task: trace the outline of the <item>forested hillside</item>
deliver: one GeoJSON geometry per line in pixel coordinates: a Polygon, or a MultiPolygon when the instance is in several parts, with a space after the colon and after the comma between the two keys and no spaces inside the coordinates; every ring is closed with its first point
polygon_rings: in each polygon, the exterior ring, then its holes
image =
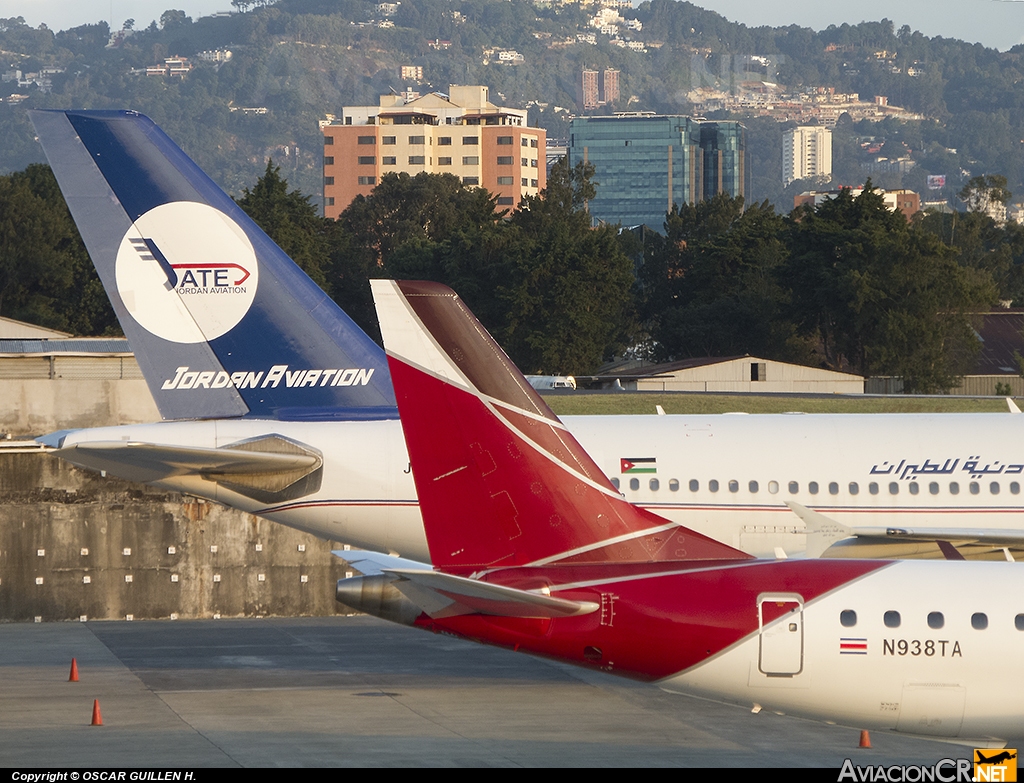
{"type": "MultiPolygon", "coordinates": [[[[195,20],[170,9],[155,24],[131,31],[116,48],[106,48],[111,32],[105,22],[59,32],[29,28],[17,19],[0,20],[0,48],[6,71],[39,72],[42,68],[64,69],[52,76],[48,93],[7,81],[3,86],[26,100],[0,103],[0,171],[15,171],[42,159],[24,114],[25,107],[129,107],[151,115],[221,184],[235,194],[258,177],[270,155],[299,190],[316,195],[320,186],[320,139],[316,121],[346,105],[373,103],[390,89],[445,90],[450,83],[488,85],[497,101],[531,109],[531,119],[557,138],[566,136],[569,112],[577,112],[576,81],[581,67],[620,69],[621,101],[601,109],[688,113],[693,89],[711,84],[728,88],[739,64],[753,57],[772,62],[772,72],[745,76],[773,79],[792,91],[823,87],[867,97],[879,95],[928,119],[913,122],[857,123],[841,121],[836,133],[836,180],[850,185],[863,182],[859,143],[869,135],[909,155],[917,165],[906,175],[873,175],[877,184],[923,189],[927,174],[945,174],[952,194],[975,174],[1003,174],[1013,192],[1024,195],[1024,67],[1022,46],[1005,53],[954,40],[927,37],[885,21],[813,31],[805,28],[748,28],[686,2],[655,0],[618,13],[640,23],[622,35],[647,51],[620,47],[587,23],[597,8],[518,0],[405,0],[389,20],[368,0],[281,0],[272,4],[234,3],[248,12],[195,20]],[[173,54],[191,58],[196,66],[184,79],[132,74],[173,54]],[[484,62],[493,49],[514,50],[524,56],[521,65],[484,62]],[[230,48],[232,60],[218,64],[196,61],[199,51],[230,48]],[[423,66],[423,82],[400,80],[400,65],[423,66]],[[267,114],[253,115],[230,109],[266,107],[267,114]],[[430,45],[435,41],[451,42],[448,49],[430,45]]],[[[772,119],[730,114],[748,122],[753,198],[786,205],[780,182],[782,125],[772,119]]]]}

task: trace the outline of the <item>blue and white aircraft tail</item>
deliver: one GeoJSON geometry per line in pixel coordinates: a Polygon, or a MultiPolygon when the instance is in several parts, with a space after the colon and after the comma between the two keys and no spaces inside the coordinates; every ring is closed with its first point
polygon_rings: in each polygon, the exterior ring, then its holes
{"type": "Polygon", "coordinates": [[[133,111],[30,111],[37,134],[163,419],[253,418],[287,420],[317,420],[397,418],[394,396],[384,353],[152,120],[133,111]]]}

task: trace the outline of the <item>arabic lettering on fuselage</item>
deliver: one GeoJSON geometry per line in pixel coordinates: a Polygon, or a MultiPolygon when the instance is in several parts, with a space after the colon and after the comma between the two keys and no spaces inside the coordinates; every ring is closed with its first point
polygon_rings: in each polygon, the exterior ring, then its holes
{"type": "Polygon", "coordinates": [[[1024,473],[1024,464],[1014,464],[1004,463],[999,460],[987,462],[983,466],[980,456],[969,456],[962,464],[959,458],[933,462],[926,458],[922,463],[913,464],[903,459],[897,463],[887,461],[874,465],[870,471],[870,475],[889,475],[904,480],[915,480],[920,476],[952,475],[957,472],[970,474],[970,477],[975,479],[990,475],[1007,475],[1024,473]]]}

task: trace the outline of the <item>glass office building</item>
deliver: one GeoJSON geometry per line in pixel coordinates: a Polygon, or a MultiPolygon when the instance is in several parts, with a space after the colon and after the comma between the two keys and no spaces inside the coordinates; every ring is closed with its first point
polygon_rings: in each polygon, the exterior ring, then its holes
{"type": "Polygon", "coordinates": [[[625,226],[644,225],[663,232],[665,215],[672,205],[700,201],[723,191],[735,196],[745,196],[745,128],[739,122],[704,122],[681,116],[639,116],[582,117],[573,119],[570,127],[569,162],[572,167],[582,160],[594,164],[597,195],[587,206],[594,222],[619,223],[625,226]]]}

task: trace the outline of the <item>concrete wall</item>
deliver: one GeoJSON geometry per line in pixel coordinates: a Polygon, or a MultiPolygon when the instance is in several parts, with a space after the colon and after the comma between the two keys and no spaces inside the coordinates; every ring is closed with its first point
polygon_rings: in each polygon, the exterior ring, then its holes
{"type": "Polygon", "coordinates": [[[7,433],[17,438],[39,435],[61,429],[144,423],[160,420],[160,415],[144,380],[105,380],[22,378],[0,378],[0,432],[7,433]]]}
{"type": "MultiPolygon", "coordinates": [[[[95,619],[191,618],[220,616],[323,615],[349,611],[334,601],[334,584],[346,574],[345,565],[331,554],[331,543],[232,509],[83,471],[45,453],[0,453],[0,621],[95,619]]],[[[0,431],[21,439],[61,429],[152,422],[161,418],[144,381],[134,380],[0,378],[0,431]]]]}
{"type": "Polygon", "coordinates": [[[334,601],[334,583],[345,575],[345,565],[330,553],[330,543],[225,507],[92,474],[43,453],[0,454],[0,620],[41,620],[145,618],[288,615],[322,615],[348,611],[334,601]]]}

